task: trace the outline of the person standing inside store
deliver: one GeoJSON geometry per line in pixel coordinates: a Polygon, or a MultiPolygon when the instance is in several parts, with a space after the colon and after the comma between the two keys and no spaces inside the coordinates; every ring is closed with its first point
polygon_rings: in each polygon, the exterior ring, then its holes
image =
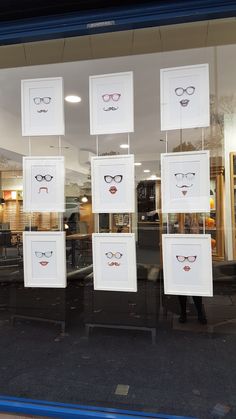
{"type": "MultiPolygon", "coordinates": [[[[184,229],[189,233],[194,234],[199,234],[199,221],[196,215],[192,214],[187,217],[185,217],[184,229]]],[[[198,318],[198,322],[203,325],[207,325],[207,320],[204,309],[201,296],[192,296],[193,301],[196,309],[198,318]]],[[[187,296],[183,295],[179,295],[178,298],[180,306],[180,310],[179,323],[186,323],[187,321],[187,296]]]]}

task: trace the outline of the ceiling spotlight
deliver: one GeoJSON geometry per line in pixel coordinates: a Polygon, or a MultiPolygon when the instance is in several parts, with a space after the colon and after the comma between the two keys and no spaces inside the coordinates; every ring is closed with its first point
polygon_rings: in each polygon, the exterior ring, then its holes
{"type": "Polygon", "coordinates": [[[77,103],[81,102],[81,97],[80,97],[76,95],[69,95],[65,97],[65,100],[70,103],[77,103]]]}
{"type": "Polygon", "coordinates": [[[122,144],[121,143],[120,148],[124,149],[128,149],[129,147],[129,145],[127,144],[122,144]]]}
{"type": "Polygon", "coordinates": [[[88,202],[88,199],[86,195],[84,195],[81,200],[81,202],[86,203],[88,202]]]}
{"type": "Polygon", "coordinates": [[[150,173],[150,170],[148,169],[144,169],[143,172],[146,173],[150,173]]]}
{"type": "Polygon", "coordinates": [[[143,164],[140,162],[135,162],[134,165],[137,166],[141,166],[143,164]]]}

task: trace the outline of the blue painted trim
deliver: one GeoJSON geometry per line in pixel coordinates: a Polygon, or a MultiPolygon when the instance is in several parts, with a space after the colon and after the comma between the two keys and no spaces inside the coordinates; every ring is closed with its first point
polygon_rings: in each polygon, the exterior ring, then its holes
{"type": "Polygon", "coordinates": [[[157,413],[150,413],[116,409],[88,406],[69,404],[57,403],[20,398],[0,396],[0,412],[16,413],[62,419],[112,419],[133,419],[142,417],[143,418],[170,419],[196,419],[198,418],[159,414],[157,413]]]}
{"type": "MultiPolygon", "coordinates": [[[[1,22],[0,29],[0,44],[10,44],[75,36],[126,30],[147,27],[181,23],[235,16],[236,14],[236,4],[235,0],[167,0],[163,2],[156,1],[146,2],[137,6],[121,6],[118,8],[109,8],[79,12],[69,13],[62,15],[57,15],[5,22],[1,22]]],[[[22,0],[22,8],[25,2],[22,0]]]]}

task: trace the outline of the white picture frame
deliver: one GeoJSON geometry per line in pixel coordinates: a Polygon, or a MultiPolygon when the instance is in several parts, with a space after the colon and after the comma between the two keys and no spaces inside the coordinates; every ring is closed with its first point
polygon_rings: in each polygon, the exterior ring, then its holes
{"type": "Polygon", "coordinates": [[[160,69],[160,99],[161,121],[161,131],[167,131],[169,130],[202,127],[208,127],[210,124],[210,111],[209,88],[209,64],[200,64],[197,65],[160,69]]]}
{"type": "Polygon", "coordinates": [[[93,266],[94,290],[114,291],[133,292],[137,292],[137,275],[136,258],[135,237],[134,233],[95,233],[92,235],[93,257],[93,266]]]}
{"type": "Polygon", "coordinates": [[[203,150],[201,151],[197,151],[170,153],[165,153],[161,154],[161,180],[162,186],[161,190],[162,202],[162,213],[192,213],[210,212],[210,179],[209,150],[203,150]]]}
{"type": "Polygon", "coordinates": [[[93,135],[109,134],[134,132],[133,79],[133,74],[132,70],[127,72],[115,73],[91,76],[89,78],[89,92],[90,114],[90,134],[93,135]]]}
{"type": "Polygon", "coordinates": [[[50,288],[66,288],[66,266],[65,243],[65,232],[30,232],[23,232],[23,247],[24,277],[24,283],[25,287],[50,288]]]}
{"type": "Polygon", "coordinates": [[[63,77],[56,77],[52,78],[44,78],[21,80],[21,109],[22,131],[22,136],[40,136],[61,135],[65,135],[64,110],[64,98],[63,77]]]}
{"type": "Polygon", "coordinates": [[[131,213],[135,211],[135,191],[134,168],[134,155],[128,155],[102,156],[95,156],[91,158],[92,197],[92,211],[95,213],[131,213]]]}
{"type": "Polygon", "coordinates": [[[65,195],[64,191],[65,187],[65,179],[64,156],[32,156],[28,157],[23,157],[23,212],[65,212],[65,195]]]}
{"type": "Polygon", "coordinates": [[[211,248],[211,234],[162,234],[163,263],[164,287],[164,294],[195,296],[204,296],[213,297],[212,261],[211,248]]]}

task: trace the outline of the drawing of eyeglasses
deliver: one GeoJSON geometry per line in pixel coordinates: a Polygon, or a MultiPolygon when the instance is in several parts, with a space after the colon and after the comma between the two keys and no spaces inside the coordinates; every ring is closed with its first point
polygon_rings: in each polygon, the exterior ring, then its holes
{"type": "Polygon", "coordinates": [[[47,259],[48,258],[52,257],[53,251],[49,251],[43,252],[35,251],[35,256],[38,258],[42,258],[44,255],[47,259]]]}
{"type": "Polygon", "coordinates": [[[33,100],[35,104],[36,105],[40,105],[41,103],[46,104],[48,105],[51,101],[51,97],[34,97],[33,100]]]}
{"type": "Polygon", "coordinates": [[[104,102],[109,102],[111,100],[116,102],[119,101],[119,100],[121,96],[121,94],[119,93],[114,93],[112,94],[104,94],[103,93],[102,98],[104,102]]]}
{"type": "Polygon", "coordinates": [[[187,261],[191,263],[195,262],[195,261],[197,257],[198,256],[188,256],[176,255],[176,258],[179,262],[183,263],[181,262],[187,261]]]}
{"type": "Polygon", "coordinates": [[[174,174],[177,184],[176,186],[179,188],[188,188],[193,186],[192,182],[195,176],[195,173],[193,172],[189,172],[185,173],[176,173],[174,174]]]}
{"type": "Polygon", "coordinates": [[[54,177],[48,174],[46,175],[36,175],[35,178],[38,182],[42,182],[44,179],[46,182],[50,182],[53,178],[54,177]]]}
{"type": "Polygon", "coordinates": [[[175,94],[178,96],[182,96],[185,92],[188,95],[193,95],[195,91],[195,87],[193,86],[189,86],[185,89],[181,87],[175,88],[175,94]]]}
{"type": "Polygon", "coordinates": [[[114,252],[116,253],[110,252],[109,252],[105,253],[105,254],[107,258],[112,259],[113,257],[117,259],[121,259],[121,258],[123,254],[119,252],[114,252]]]}
{"type": "Polygon", "coordinates": [[[113,176],[109,175],[105,175],[104,178],[105,182],[107,183],[111,183],[113,181],[117,183],[121,183],[122,179],[123,179],[123,175],[117,175],[113,176]]]}

